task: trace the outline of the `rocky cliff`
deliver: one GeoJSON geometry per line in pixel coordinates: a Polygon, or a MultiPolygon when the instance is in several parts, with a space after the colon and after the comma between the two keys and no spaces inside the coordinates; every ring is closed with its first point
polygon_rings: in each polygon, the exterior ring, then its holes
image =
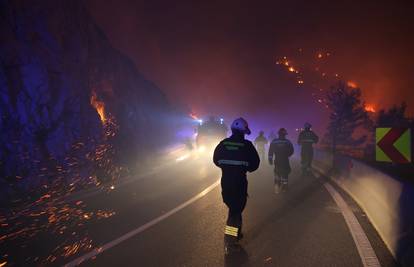
{"type": "MultiPolygon", "coordinates": [[[[94,22],[80,1],[76,0],[9,1],[0,0],[0,186],[10,194],[23,193],[34,188],[56,186],[63,182],[68,186],[91,175],[92,170],[111,168],[105,165],[135,160],[166,140],[168,117],[171,109],[162,91],[140,74],[130,59],[112,47],[105,35],[94,22]]],[[[105,169],[102,176],[111,175],[105,169]]]]}

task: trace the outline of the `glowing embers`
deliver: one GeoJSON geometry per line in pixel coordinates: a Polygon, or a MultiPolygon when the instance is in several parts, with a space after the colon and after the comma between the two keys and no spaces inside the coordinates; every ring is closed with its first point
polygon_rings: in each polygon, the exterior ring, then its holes
{"type": "Polygon", "coordinates": [[[90,102],[90,104],[94,107],[98,114],[103,125],[106,121],[107,120],[105,112],[105,104],[103,101],[99,100],[95,91],[92,91],[90,102]]]}
{"type": "Polygon", "coordinates": [[[316,54],[316,58],[318,59],[322,59],[330,56],[332,54],[328,52],[319,52],[316,54]]]}
{"type": "Polygon", "coordinates": [[[296,74],[297,74],[296,77],[297,84],[302,85],[304,84],[304,81],[302,77],[302,73],[296,68],[292,65],[292,61],[289,61],[286,56],[281,59],[276,61],[276,64],[279,65],[285,69],[289,72],[296,74]]]}
{"type": "Polygon", "coordinates": [[[76,254],[80,251],[86,251],[91,249],[92,247],[92,240],[91,240],[88,238],[84,238],[80,240],[75,242],[74,243],[63,247],[63,253],[60,255],[64,257],[66,257],[65,258],[76,254]]]}
{"type": "Polygon", "coordinates": [[[87,252],[92,248],[93,242],[85,230],[98,220],[110,218],[116,214],[111,210],[100,210],[92,211],[86,209],[86,205],[81,201],[70,203],[59,197],[54,197],[49,194],[45,194],[32,203],[20,207],[5,214],[0,215],[0,222],[2,226],[2,235],[0,235],[0,246],[8,247],[19,246],[23,248],[29,246],[33,238],[40,238],[47,233],[51,240],[60,240],[49,248],[49,255],[38,255],[32,258],[28,257],[25,261],[26,265],[31,266],[36,265],[48,265],[59,259],[66,258],[81,252],[87,252]]]}
{"type": "MultiPolygon", "coordinates": [[[[297,53],[291,56],[284,56],[276,59],[276,64],[284,73],[292,78],[298,88],[306,88],[312,90],[313,101],[325,108],[329,109],[324,91],[321,87],[326,87],[328,82],[333,84],[336,82],[344,80],[348,89],[357,89],[360,85],[351,80],[346,80],[346,77],[332,67],[335,62],[332,63],[333,53],[321,50],[317,51],[309,51],[309,53],[305,53],[303,49],[299,48],[297,53]]],[[[371,104],[365,106],[365,112],[375,113],[377,108],[371,104]]]]}

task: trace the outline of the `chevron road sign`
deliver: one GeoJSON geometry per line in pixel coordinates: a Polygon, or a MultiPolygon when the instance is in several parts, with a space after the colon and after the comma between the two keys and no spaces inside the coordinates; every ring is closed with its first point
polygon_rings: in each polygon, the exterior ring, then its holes
{"type": "Polygon", "coordinates": [[[376,128],[376,160],[380,162],[408,163],[410,163],[412,158],[411,143],[411,130],[408,128],[376,128]]]}

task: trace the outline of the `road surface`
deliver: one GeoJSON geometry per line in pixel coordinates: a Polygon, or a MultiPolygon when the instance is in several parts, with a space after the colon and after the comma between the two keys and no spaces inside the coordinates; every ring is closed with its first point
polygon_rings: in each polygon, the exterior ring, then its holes
{"type": "MultiPolygon", "coordinates": [[[[83,200],[88,210],[113,210],[115,215],[103,220],[98,220],[80,227],[73,226],[73,230],[88,236],[93,242],[93,248],[89,254],[83,250],[68,257],[58,257],[51,265],[75,265],[81,262],[81,266],[348,266],[364,266],[358,249],[351,232],[340,209],[326,188],[327,179],[318,174],[302,177],[299,173],[298,159],[293,157],[293,172],[290,178],[290,187],[288,193],[274,194],[271,168],[265,160],[258,171],[248,175],[249,185],[249,199],[244,215],[244,238],[241,242],[242,249],[238,252],[230,255],[224,255],[223,233],[227,212],[221,198],[220,186],[216,186],[220,175],[220,170],[213,166],[209,157],[187,155],[178,158],[153,173],[118,185],[109,193],[100,193],[85,195],[83,200]]],[[[372,247],[381,266],[396,266],[391,255],[363,213],[351,199],[337,188],[334,187],[344,199],[358,220],[372,247]]],[[[24,265],[26,256],[47,256],[52,248],[64,238],[46,234],[33,240],[31,244],[18,252],[22,257],[17,257],[15,252],[11,254],[16,266],[24,265]]]]}

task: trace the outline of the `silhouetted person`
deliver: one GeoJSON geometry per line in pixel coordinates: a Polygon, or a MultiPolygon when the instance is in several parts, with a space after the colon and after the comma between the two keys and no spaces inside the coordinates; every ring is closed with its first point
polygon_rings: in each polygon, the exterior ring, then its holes
{"type": "Polygon", "coordinates": [[[243,237],[242,231],[242,213],[245,207],[247,200],[247,189],[248,185],[246,173],[255,171],[259,166],[260,160],[257,152],[252,143],[245,139],[245,134],[251,134],[247,121],[242,118],[238,118],[231,124],[232,136],[221,141],[215,149],[213,158],[214,164],[221,168],[222,172],[221,184],[223,201],[228,206],[229,210],[227,222],[225,229],[225,246],[234,244],[243,237]]]}
{"type": "Polygon", "coordinates": [[[288,177],[291,171],[289,157],[293,155],[294,149],[292,143],[286,138],[287,132],[285,128],[282,128],[278,131],[279,137],[273,140],[270,145],[268,155],[268,160],[270,165],[274,164],[274,175],[275,193],[279,193],[280,190],[285,191],[288,186],[288,177]]]}
{"type": "Polygon", "coordinates": [[[319,141],[319,137],[311,130],[312,125],[309,123],[305,123],[304,128],[304,130],[300,132],[298,139],[298,144],[301,145],[301,158],[302,172],[303,174],[307,174],[311,169],[311,167],[313,159],[313,144],[317,143],[319,141]]]}
{"type": "Polygon", "coordinates": [[[265,146],[267,145],[268,141],[264,135],[264,131],[260,131],[259,134],[254,141],[256,148],[261,159],[262,161],[265,157],[265,146]]]}

